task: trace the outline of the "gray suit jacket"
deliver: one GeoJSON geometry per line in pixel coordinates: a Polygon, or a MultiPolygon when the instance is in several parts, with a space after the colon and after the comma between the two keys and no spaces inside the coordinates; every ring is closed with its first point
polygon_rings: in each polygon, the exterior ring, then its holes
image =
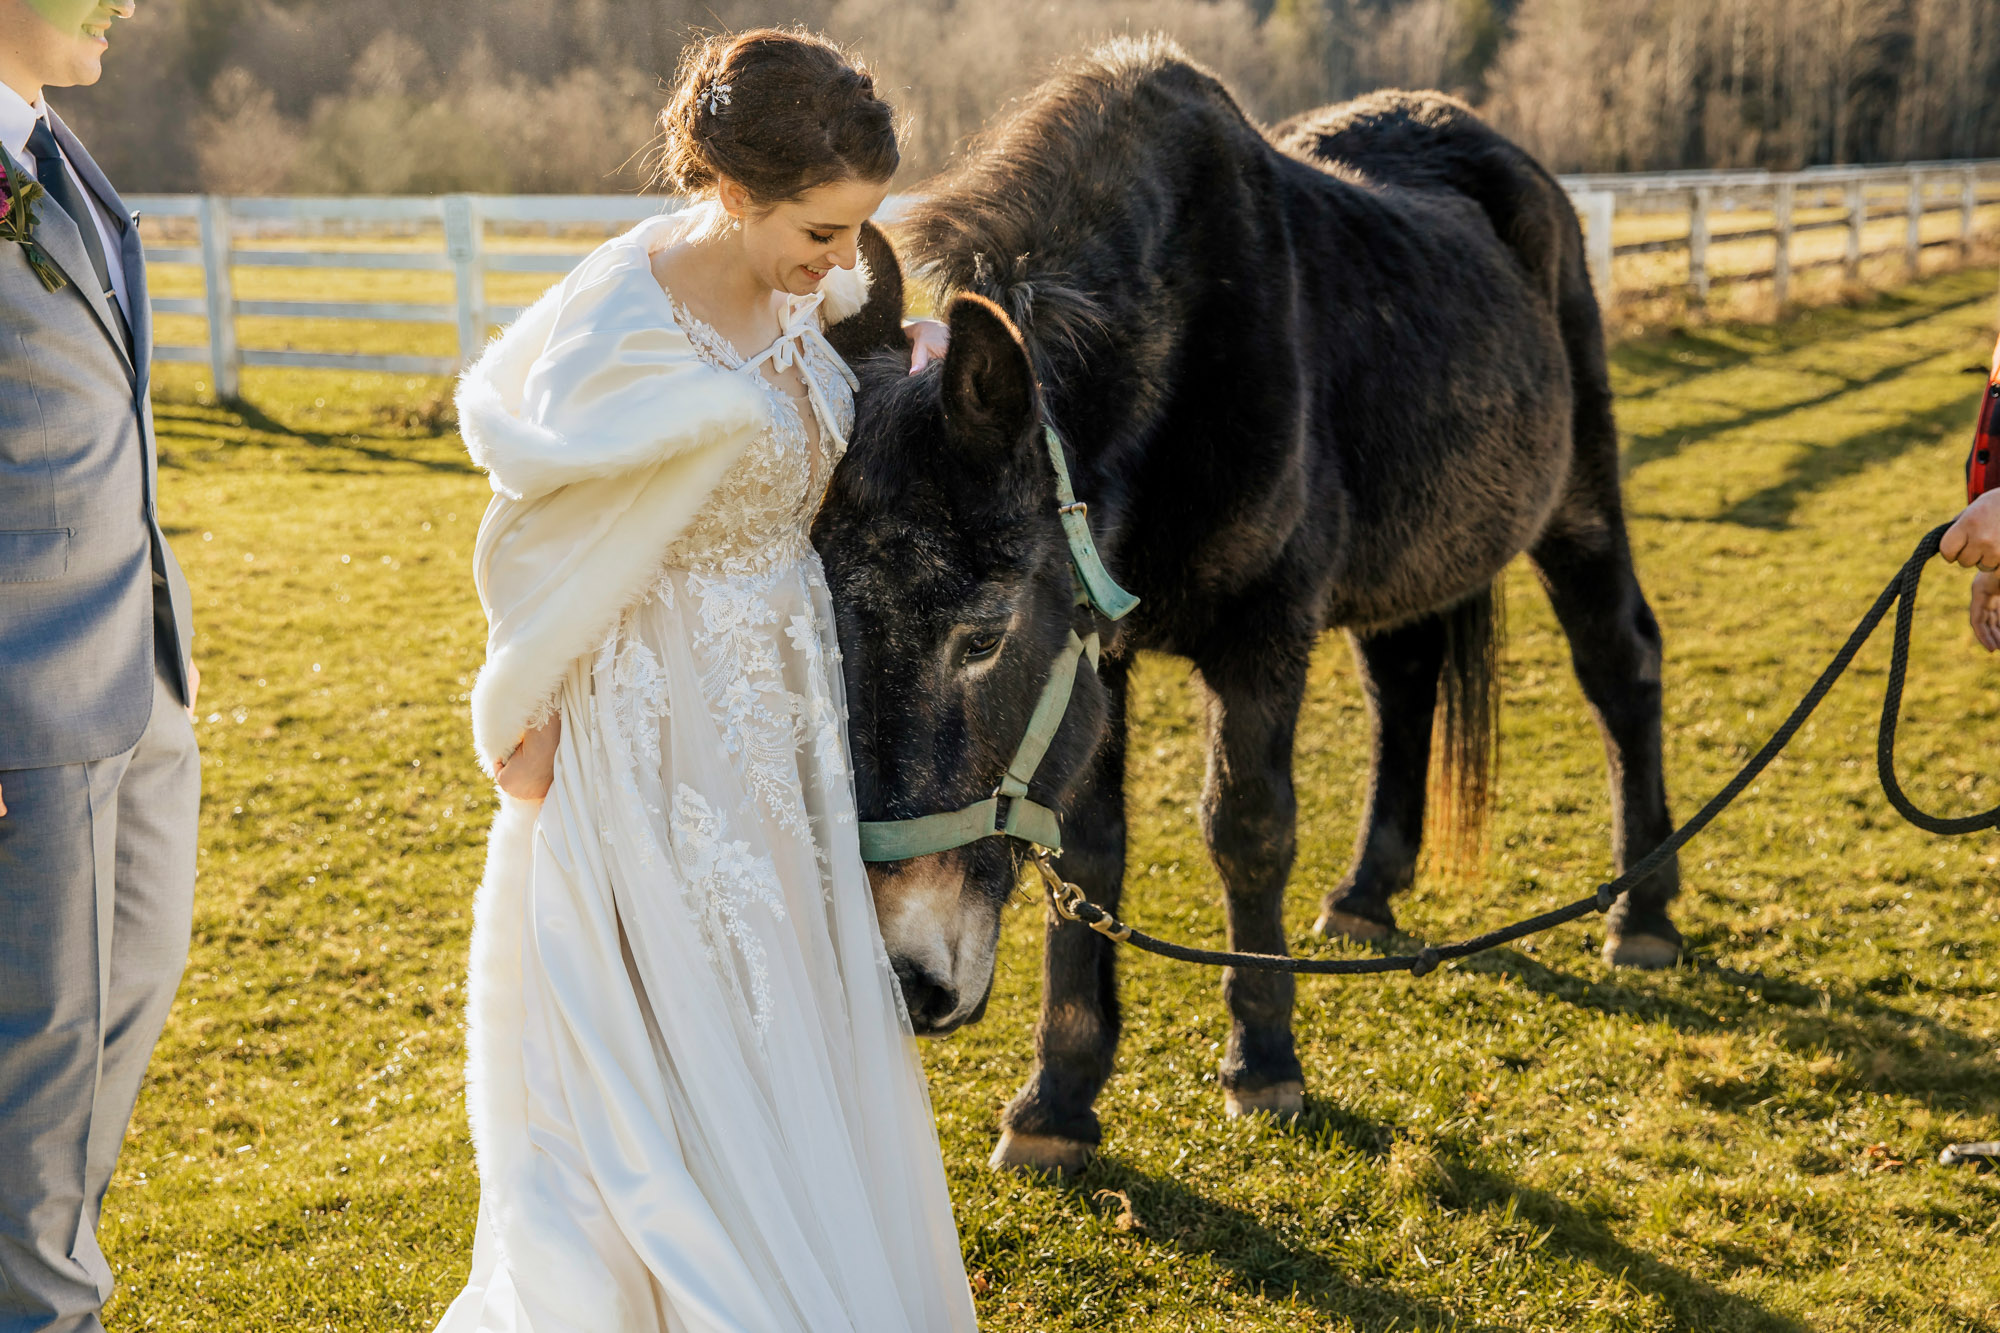
{"type": "Polygon", "coordinates": [[[36,207],[37,238],[72,281],[56,293],[43,288],[20,245],[0,240],[0,771],[78,763],[122,753],[137,743],[151,716],[156,659],[186,702],[191,626],[188,587],[158,524],[155,507],[156,447],[149,398],[152,332],[141,241],[135,219],[73,135],[51,112],[51,128],[78,175],[122,233],[122,261],[129,295],[133,348],[128,354],[75,225],[47,198],[36,207]]]}

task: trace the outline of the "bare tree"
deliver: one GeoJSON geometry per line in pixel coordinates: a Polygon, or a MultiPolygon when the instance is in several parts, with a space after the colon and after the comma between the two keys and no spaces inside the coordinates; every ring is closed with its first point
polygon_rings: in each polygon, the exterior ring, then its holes
{"type": "Polygon", "coordinates": [[[2000,155],[2000,4],[1988,0],[1075,0],[452,0],[150,0],[117,35],[110,77],[95,87],[56,95],[117,179],[134,190],[627,190],[643,183],[632,162],[650,139],[662,89],[687,38],[704,29],[793,20],[820,28],[866,52],[906,121],[906,182],[935,171],[976,127],[1067,56],[1111,34],[1167,31],[1224,78],[1252,114],[1267,120],[1384,85],[1441,87],[1464,96],[1557,169],[1651,169],[2000,155]]]}
{"type": "Polygon", "coordinates": [[[194,152],[204,187],[220,193],[255,195],[281,192],[292,179],[305,138],[297,125],[278,112],[275,95],[241,67],[232,67],[219,77],[211,96],[211,107],[197,119],[194,152]]]}

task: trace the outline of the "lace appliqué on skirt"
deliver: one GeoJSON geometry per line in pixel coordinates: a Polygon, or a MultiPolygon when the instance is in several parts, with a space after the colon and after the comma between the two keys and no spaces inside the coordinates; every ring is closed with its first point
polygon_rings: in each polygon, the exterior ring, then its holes
{"type": "Polygon", "coordinates": [[[700,687],[722,734],[723,750],[740,760],[743,777],[767,815],[782,828],[804,838],[810,835],[797,772],[801,699],[785,685],[774,627],[779,617],[768,595],[782,570],[776,568],[760,578],[709,579],[690,572],[686,584],[700,602],[699,623],[693,638],[702,667],[700,687]]]}
{"type": "Polygon", "coordinates": [[[807,614],[796,614],[791,617],[785,632],[805,664],[808,688],[805,694],[792,694],[792,703],[802,731],[811,739],[815,761],[824,779],[846,775],[846,768],[841,729],[842,720],[827,682],[829,666],[822,648],[821,629],[807,614]]]}
{"type": "Polygon", "coordinates": [[[670,824],[684,900],[691,917],[701,925],[705,953],[712,965],[722,968],[724,951],[733,945],[748,976],[753,1020],[761,1033],[771,1022],[771,994],[765,949],[745,914],[754,907],[766,909],[778,921],[786,916],[782,890],[771,858],[753,854],[747,840],[729,840],[725,823],[702,795],[683,782],[675,793],[670,824]]]}

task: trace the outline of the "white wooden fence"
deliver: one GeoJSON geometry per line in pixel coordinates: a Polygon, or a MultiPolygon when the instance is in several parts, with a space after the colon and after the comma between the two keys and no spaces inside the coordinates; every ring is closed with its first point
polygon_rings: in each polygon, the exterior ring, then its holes
{"type": "MultiPolygon", "coordinates": [[[[489,229],[515,227],[618,228],[660,211],[665,200],[630,196],[489,196],[464,194],[424,198],[232,198],[185,195],[144,196],[128,201],[147,218],[173,220],[199,238],[194,246],[148,246],[151,263],[199,266],[204,286],[201,298],[155,298],[154,313],[201,316],[207,321],[207,346],[165,343],[154,349],[159,360],[207,363],[219,396],[235,398],[244,366],[300,367],[436,375],[451,374],[479,351],[491,326],[511,320],[522,307],[488,303],[488,274],[545,274],[553,282],[582,259],[578,250],[488,250],[489,229]],[[456,357],[384,355],[244,348],[235,321],[244,316],[456,325],[456,357]],[[236,300],[234,271],[246,268],[446,271],[452,275],[455,303],[236,300]],[[273,249],[235,244],[237,235],[312,237],[332,230],[351,235],[442,235],[442,250],[273,249]]],[[[1916,273],[1925,247],[1972,245],[1978,209],[2000,205],[2000,159],[1795,172],[1695,172],[1561,177],[1582,218],[1591,273],[1603,302],[1684,294],[1690,306],[1702,306],[1718,283],[1770,282],[1778,304],[1786,303],[1796,273],[1838,264],[1853,278],[1864,259],[1901,251],[1904,271],[1916,273]],[[1685,251],[1686,278],[1648,284],[1621,283],[1618,258],[1685,251]],[[1686,233],[1618,243],[1613,234],[1621,215],[1686,212],[1686,233]],[[1710,261],[1715,246],[1755,240],[1772,241],[1771,266],[1748,271],[1717,272],[1710,261]],[[1828,227],[1846,229],[1845,251],[1834,257],[1795,260],[1794,237],[1828,227]],[[1906,219],[1899,247],[1864,249],[1864,228],[1893,216],[1906,219]],[[1923,218],[1942,211],[1959,214],[1956,236],[1923,238],[1923,218]],[[1716,229],[1717,216],[1753,211],[1772,215],[1769,225],[1716,229]]]]}
{"type": "Polygon", "coordinates": [[[509,322],[521,308],[487,304],[486,277],[489,273],[548,274],[551,282],[570,271],[583,256],[576,252],[487,254],[486,233],[492,223],[537,223],[554,226],[633,223],[661,210],[660,199],[629,196],[516,196],[227,198],[216,196],[165,195],[128,199],[142,217],[195,220],[199,239],[196,247],[148,246],[149,263],[199,265],[205,294],[200,298],[154,298],[154,314],[193,314],[207,319],[208,345],[160,344],[154,348],[158,360],[207,362],[220,397],[236,397],[243,366],[303,367],[436,375],[451,374],[476,354],[492,324],[509,322]],[[457,357],[371,355],[244,348],[239,345],[235,320],[240,316],[456,324],[457,357]],[[452,306],[399,302],[239,301],[233,296],[235,269],[284,268],[451,272],[456,300],[452,306]],[[442,252],[237,248],[233,237],[246,223],[263,233],[319,234],[331,223],[359,224],[346,230],[416,230],[441,227],[442,252]]]}
{"type": "Polygon", "coordinates": [[[1918,273],[1923,249],[1946,247],[1969,250],[1978,231],[1978,210],[2000,205],[2000,159],[1912,163],[1875,167],[1815,168],[1789,173],[1758,171],[1696,171],[1643,175],[1583,175],[1561,177],[1584,222],[1589,265],[1602,302],[1681,295],[1698,310],[1719,283],[1770,282],[1775,302],[1782,308],[1790,298],[1793,276],[1806,270],[1839,266],[1850,279],[1858,278],[1863,260],[1901,254],[1903,274],[1918,273]],[[1617,280],[1618,257],[1686,252],[1685,280],[1631,286],[1617,280]],[[1618,214],[1686,212],[1686,234],[1618,243],[1613,235],[1618,214]],[[1712,250],[1718,245],[1763,240],[1773,242],[1770,267],[1721,273],[1711,267],[1712,250]],[[1802,233],[1837,228],[1846,232],[1842,254],[1803,261],[1794,255],[1794,239],[1802,233]],[[1905,222],[1899,244],[1866,248],[1865,230],[1869,224],[1898,217],[1905,222]],[[1956,236],[1923,238],[1923,218],[1943,212],[1958,215],[1956,236]],[[1770,224],[1715,230],[1716,216],[1741,211],[1771,214],[1770,224]],[[1801,211],[1821,214],[1807,220],[1795,220],[1801,211]]]}

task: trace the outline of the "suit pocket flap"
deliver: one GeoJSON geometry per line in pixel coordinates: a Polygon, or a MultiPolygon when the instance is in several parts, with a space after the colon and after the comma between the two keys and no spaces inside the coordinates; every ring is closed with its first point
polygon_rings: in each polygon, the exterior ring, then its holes
{"type": "Polygon", "coordinates": [[[0,583],[21,583],[51,580],[61,577],[67,570],[72,529],[50,529],[25,531],[0,531],[0,583]]]}

